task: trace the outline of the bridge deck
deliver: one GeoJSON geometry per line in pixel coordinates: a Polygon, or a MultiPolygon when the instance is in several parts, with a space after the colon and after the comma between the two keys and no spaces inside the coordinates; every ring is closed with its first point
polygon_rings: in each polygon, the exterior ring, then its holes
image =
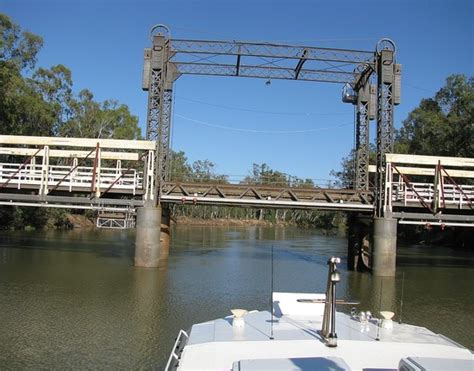
{"type": "Polygon", "coordinates": [[[171,182],[165,184],[161,198],[162,202],[190,204],[204,204],[215,205],[272,208],[311,209],[357,211],[373,211],[373,192],[344,189],[305,188],[289,187],[275,187],[263,185],[233,184],[177,183],[171,182]]]}
{"type": "MultiPolygon", "coordinates": [[[[0,136],[0,204],[31,206],[92,209],[107,211],[133,210],[152,198],[154,185],[155,143],[150,141],[109,140],[99,139],[5,136],[0,136]]],[[[474,159],[446,157],[386,154],[385,187],[383,197],[384,213],[410,223],[431,220],[441,223],[445,220],[452,222],[474,224],[474,159]]],[[[374,192],[370,190],[290,187],[285,185],[273,186],[258,184],[217,184],[169,182],[162,185],[160,202],[164,204],[204,205],[291,209],[308,209],[373,212],[375,200],[374,192]]]]}

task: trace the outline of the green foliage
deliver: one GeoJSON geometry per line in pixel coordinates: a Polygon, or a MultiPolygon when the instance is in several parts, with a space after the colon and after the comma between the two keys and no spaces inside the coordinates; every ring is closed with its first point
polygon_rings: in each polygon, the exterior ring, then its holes
{"type": "Polygon", "coordinates": [[[114,100],[107,100],[103,102],[95,101],[92,93],[87,90],[83,90],[76,96],[73,91],[72,72],[65,66],[60,64],[49,68],[39,68],[35,70],[36,56],[42,46],[42,38],[33,34],[22,30],[6,15],[0,13],[0,102],[0,131],[4,133],[22,135],[39,135],[43,136],[58,135],[73,137],[130,139],[139,139],[141,135],[137,117],[131,114],[127,106],[114,100]],[[28,68],[33,70],[31,77],[26,77],[23,71],[28,68]]]}
{"type": "Polygon", "coordinates": [[[353,185],[355,177],[355,154],[357,153],[353,149],[348,156],[344,157],[341,161],[341,170],[337,171],[333,170],[329,174],[337,179],[337,180],[335,185],[340,188],[351,188],[353,185]]]}
{"type": "Polygon", "coordinates": [[[42,100],[48,104],[54,116],[54,120],[51,131],[54,135],[58,135],[62,126],[71,118],[72,112],[70,105],[73,104],[72,79],[72,74],[70,70],[63,65],[56,65],[50,69],[40,68],[35,71],[31,82],[37,93],[41,96],[42,100]]]}
{"type": "Polygon", "coordinates": [[[183,151],[176,152],[172,151],[171,156],[171,163],[170,165],[171,177],[174,181],[181,182],[185,182],[190,180],[192,169],[188,163],[188,159],[183,151]]]}
{"type": "MultiPolygon", "coordinates": [[[[137,139],[141,137],[137,117],[131,114],[127,106],[112,100],[97,102],[90,91],[84,90],[75,96],[73,90],[72,73],[66,66],[59,64],[50,68],[35,68],[38,53],[43,44],[42,38],[29,32],[24,31],[5,14],[0,13],[0,134],[81,137],[128,139],[137,139]]],[[[2,207],[0,211],[0,225],[4,228],[40,228],[45,227],[54,228],[67,226],[65,211],[45,209],[2,207]]]]}
{"type": "Polygon", "coordinates": [[[207,159],[205,160],[198,160],[194,162],[191,166],[191,179],[195,182],[204,182],[222,184],[228,183],[227,176],[223,175],[216,174],[214,168],[215,170],[215,164],[207,159]]]}
{"type": "Polygon", "coordinates": [[[6,14],[0,13],[0,62],[3,64],[10,64],[20,71],[26,68],[34,68],[36,61],[36,57],[43,44],[42,38],[26,31],[21,31],[20,27],[11,20],[6,14]]]}
{"type": "Polygon", "coordinates": [[[474,157],[474,78],[468,78],[462,75],[453,75],[447,78],[446,85],[437,92],[435,97],[422,100],[419,106],[410,113],[407,119],[403,121],[403,125],[396,138],[396,152],[415,154],[467,157],[474,157]]]}
{"type": "Polygon", "coordinates": [[[266,163],[258,164],[254,163],[251,175],[244,178],[242,183],[249,184],[262,185],[285,186],[289,185],[289,180],[285,174],[276,170],[271,169],[266,163]]]}
{"type": "Polygon", "coordinates": [[[60,136],[73,137],[103,138],[126,139],[141,139],[140,130],[138,126],[138,118],[130,113],[128,107],[113,100],[107,100],[101,103],[95,101],[92,92],[85,89],[80,92],[77,99],[71,101],[70,106],[72,117],[61,127],[60,136]]]}
{"type": "Polygon", "coordinates": [[[293,177],[292,180],[292,184],[290,184],[294,187],[303,188],[314,188],[315,186],[315,184],[313,180],[309,178],[303,179],[301,179],[297,177],[293,177]]]}

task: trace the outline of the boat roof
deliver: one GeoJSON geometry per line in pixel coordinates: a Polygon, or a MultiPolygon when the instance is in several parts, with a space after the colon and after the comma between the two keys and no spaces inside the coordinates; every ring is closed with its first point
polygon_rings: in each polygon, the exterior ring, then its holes
{"type": "Polygon", "coordinates": [[[321,298],[321,294],[285,294],[277,296],[279,315],[273,315],[268,311],[254,311],[244,315],[244,327],[233,326],[233,316],[193,325],[179,365],[179,370],[236,369],[242,370],[271,369],[337,369],[341,370],[348,369],[356,370],[369,369],[397,369],[401,360],[409,357],[422,359],[431,358],[448,360],[465,360],[469,371],[474,369],[472,354],[469,350],[441,335],[436,334],[423,327],[394,323],[391,329],[379,327],[375,321],[362,322],[343,313],[336,312],[336,327],[339,346],[332,348],[326,346],[325,340],[319,332],[322,325],[324,304],[316,303],[299,303],[298,299],[310,299],[321,298]]]}

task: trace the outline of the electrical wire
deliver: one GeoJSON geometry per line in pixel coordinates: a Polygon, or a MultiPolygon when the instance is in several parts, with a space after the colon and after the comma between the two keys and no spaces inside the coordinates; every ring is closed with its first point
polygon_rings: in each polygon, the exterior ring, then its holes
{"type": "Polygon", "coordinates": [[[253,109],[249,109],[240,107],[216,104],[202,101],[188,98],[180,96],[176,96],[178,99],[186,101],[205,105],[215,107],[232,110],[242,111],[247,112],[269,114],[274,115],[297,116],[321,116],[344,115],[350,115],[353,113],[345,113],[341,112],[333,113],[309,113],[287,112],[269,111],[253,109]]]}
{"type": "Polygon", "coordinates": [[[436,93],[431,90],[427,89],[414,85],[404,82],[403,85],[405,85],[412,88],[422,91],[428,92],[432,94],[434,94],[436,93]]]}
{"type": "Polygon", "coordinates": [[[322,131],[334,129],[353,125],[352,123],[346,124],[342,124],[329,127],[319,128],[314,129],[292,130],[272,131],[266,130],[244,129],[215,124],[187,117],[179,114],[175,114],[175,116],[188,121],[202,125],[215,128],[232,131],[242,132],[247,133],[270,134],[296,134],[317,132],[322,131]]]}

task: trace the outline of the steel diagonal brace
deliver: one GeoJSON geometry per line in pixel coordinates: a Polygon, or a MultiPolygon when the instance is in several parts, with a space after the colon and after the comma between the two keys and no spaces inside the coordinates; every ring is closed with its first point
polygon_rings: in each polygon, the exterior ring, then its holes
{"type": "Polygon", "coordinates": [[[26,159],[20,166],[5,182],[0,185],[0,189],[3,189],[26,165],[42,150],[44,149],[44,147],[39,149],[34,153],[34,154],[26,159]]]}
{"type": "MultiPolygon", "coordinates": [[[[115,184],[127,174],[131,171],[132,171],[132,165],[130,165],[120,176],[115,179],[107,189],[98,196],[98,198],[100,198],[112,189],[115,184]]],[[[146,152],[144,152],[137,162],[141,161],[148,153],[146,152]]]]}
{"type": "Polygon", "coordinates": [[[67,174],[60,180],[58,182],[53,188],[49,191],[50,193],[56,190],[63,181],[76,169],[85,162],[85,161],[96,149],[94,148],[82,159],[80,163],[79,162],[74,166],[73,166],[67,174]]]}
{"type": "Polygon", "coordinates": [[[170,50],[175,53],[188,54],[240,55],[252,57],[292,59],[299,59],[306,49],[308,60],[348,63],[357,63],[373,61],[373,52],[369,51],[344,49],[289,45],[270,43],[261,43],[226,41],[200,40],[170,39],[170,50]]]}
{"type": "Polygon", "coordinates": [[[222,198],[226,198],[226,197],[225,193],[221,191],[221,189],[217,186],[214,187],[215,189],[222,198]]]}
{"type": "MultiPolygon", "coordinates": [[[[470,198],[463,190],[454,180],[448,173],[444,167],[440,164],[438,164],[439,169],[445,173],[449,180],[455,187],[465,198],[470,208],[473,209],[473,204],[470,198]]],[[[444,202],[444,198],[443,196],[443,200],[444,202]]]]}
{"type": "MultiPolygon", "coordinates": [[[[188,196],[189,196],[189,192],[187,191],[186,190],[183,185],[179,185],[179,188],[183,194],[183,195],[188,196]]],[[[171,192],[172,191],[168,192],[171,193],[171,192]]]]}
{"type": "Polygon", "coordinates": [[[242,199],[249,191],[252,192],[257,199],[262,199],[262,198],[259,194],[254,188],[250,187],[249,186],[240,196],[239,194],[239,199],[242,199]]]}
{"type": "Polygon", "coordinates": [[[416,190],[411,183],[408,177],[407,177],[399,171],[395,165],[391,164],[392,168],[400,175],[403,181],[406,185],[408,187],[415,193],[419,200],[422,205],[426,208],[432,213],[434,214],[432,207],[427,203],[426,203],[424,199],[416,190]]]}
{"type": "Polygon", "coordinates": [[[327,201],[331,203],[335,203],[336,202],[332,196],[327,192],[323,192],[323,194],[327,200],[327,201]]]}
{"type": "Polygon", "coordinates": [[[214,188],[214,186],[209,186],[202,195],[202,197],[206,197],[214,188]]]}
{"type": "Polygon", "coordinates": [[[363,203],[368,204],[370,203],[365,194],[361,193],[358,193],[359,198],[360,198],[363,203]]]}
{"type": "Polygon", "coordinates": [[[307,54],[308,54],[308,50],[306,49],[304,49],[301,57],[295,69],[295,80],[297,80],[301,70],[306,60],[307,54]]]}
{"type": "Polygon", "coordinates": [[[163,194],[171,194],[177,187],[178,189],[178,184],[170,184],[168,183],[163,186],[163,194]]]}
{"type": "Polygon", "coordinates": [[[252,65],[240,65],[237,74],[237,66],[233,64],[203,63],[173,61],[172,63],[179,74],[209,75],[220,76],[234,76],[254,78],[293,80],[297,79],[304,81],[339,83],[352,83],[357,79],[358,75],[352,72],[317,70],[300,69],[297,76],[295,69],[283,67],[272,67],[252,65]]]}

